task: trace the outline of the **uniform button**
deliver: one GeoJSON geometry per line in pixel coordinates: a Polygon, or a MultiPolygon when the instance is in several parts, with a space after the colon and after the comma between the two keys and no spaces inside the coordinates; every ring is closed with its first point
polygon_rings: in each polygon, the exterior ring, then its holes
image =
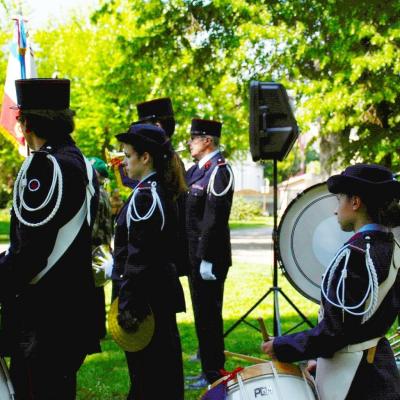
{"type": "Polygon", "coordinates": [[[123,274],[122,275],[121,273],[120,278],[123,278],[123,274]]]}

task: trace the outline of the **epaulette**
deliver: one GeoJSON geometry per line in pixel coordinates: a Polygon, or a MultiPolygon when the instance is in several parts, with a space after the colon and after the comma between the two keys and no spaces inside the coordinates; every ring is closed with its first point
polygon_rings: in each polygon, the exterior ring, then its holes
{"type": "Polygon", "coordinates": [[[217,162],[217,166],[223,166],[227,164],[225,160],[222,159],[218,159],[217,162]]]}
{"type": "Polygon", "coordinates": [[[41,150],[36,150],[32,151],[32,154],[41,154],[46,155],[54,153],[54,149],[55,150],[51,145],[48,145],[43,148],[39,149],[41,150]]]}

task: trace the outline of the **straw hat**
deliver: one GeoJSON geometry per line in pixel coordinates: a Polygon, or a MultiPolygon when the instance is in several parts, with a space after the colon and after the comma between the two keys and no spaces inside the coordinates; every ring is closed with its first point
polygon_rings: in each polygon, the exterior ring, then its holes
{"type": "Polygon", "coordinates": [[[108,317],[108,325],[110,333],[115,341],[124,351],[135,352],[142,350],[149,344],[154,334],[155,324],[153,312],[149,315],[141,322],[137,331],[133,333],[128,332],[121,328],[117,321],[118,311],[118,298],[116,298],[111,305],[108,317]]]}

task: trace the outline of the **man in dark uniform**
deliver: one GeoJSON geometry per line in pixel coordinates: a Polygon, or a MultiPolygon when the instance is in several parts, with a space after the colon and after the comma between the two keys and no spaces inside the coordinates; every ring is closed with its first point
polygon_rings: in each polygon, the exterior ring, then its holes
{"type": "Polygon", "coordinates": [[[190,265],[189,280],[199,346],[199,351],[203,374],[199,379],[191,384],[191,388],[199,388],[215,381],[220,378],[220,370],[225,366],[222,311],[224,284],[231,261],[231,253],[230,234],[228,222],[231,209],[233,193],[233,174],[231,169],[224,159],[219,149],[219,143],[221,132],[221,122],[209,120],[193,119],[191,127],[191,138],[189,142],[191,155],[198,162],[187,171],[186,179],[189,188],[186,203],[186,231],[188,240],[190,265]]]}
{"type": "Polygon", "coordinates": [[[17,399],[53,399],[74,400],[76,390],[76,374],[86,355],[100,350],[93,317],[95,289],[91,265],[91,228],[97,205],[98,188],[93,169],[75,145],[70,135],[74,128],[73,113],[69,108],[70,81],[62,79],[27,79],[16,81],[19,114],[18,119],[22,131],[32,153],[24,162],[15,182],[13,208],[11,213],[10,248],[0,257],[0,298],[2,305],[1,347],[2,355],[11,356],[10,374],[15,388],[17,399]]]}
{"type": "MultiPolygon", "coordinates": [[[[112,215],[111,204],[109,195],[105,189],[104,184],[109,175],[106,163],[101,159],[97,157],[90,157],[89,160],[95,170],[99,185],[99,203],[96,217],[94,221],[92,237],[92,248],[94,255],[94,261],[96,264],[96,258],[99,250],[102,256],[104,256],[102,248],[111,258],[111,243],[113,230],[112,221],[112,215]]],[[[106,322],[105,295],[104,286],[107,281],[106,279],[109,272],[104,270],[106,264],[108,259],[101,259],[101,264],[99,269],[95,272],[96,296],[96,306],[95,313],[97,317],[97,326],[99,339],[103,339],[106,335],[106,322]]]]}

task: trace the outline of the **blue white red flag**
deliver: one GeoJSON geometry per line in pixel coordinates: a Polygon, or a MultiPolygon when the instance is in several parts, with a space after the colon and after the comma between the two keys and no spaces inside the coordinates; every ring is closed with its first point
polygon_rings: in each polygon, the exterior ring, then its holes
{"type": "Polygon", "coordinates": [[[25,145],[25,141],[16,121],[18,111],[9,107],[15,107],[17,103],[15,84],[15,79],[36,78],[37,74],[33,55],[26,29],[25,21],[21,14],[14,18],[14,36],[10,46],[10,53],[8,63],[6,79],[4,90],[4,94],[0,118],[0,130],[7,138],[11,139],[14,143],[20,147],[20,153],[25,145]]]}

